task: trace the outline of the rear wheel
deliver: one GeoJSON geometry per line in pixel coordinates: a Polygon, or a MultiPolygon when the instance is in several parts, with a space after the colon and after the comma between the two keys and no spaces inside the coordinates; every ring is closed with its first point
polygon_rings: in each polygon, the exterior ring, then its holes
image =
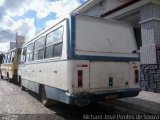
{"type": "Polygon", "coordinates": [[[1,79],[3,79],[3,75],[1,73],[1,79]]]}
{"type": "Polygon", "coordinates": [[[7,81],[10,82],[11,82],[11,79],[9,77],[9,73],[7,73],[7,81]]]}
{"type": "Polygon", "coordinates": [[[17,74],[14,74],[12,77],[11,81],[14,83],[18,84],[18,81],[17,74]]]}
{"type": "Polygon", "coordinates": [[[22,91],[23,89],[23,91],[27,89],[22,85],[20,87],[22,91]]]}
{"type": "Polygon", "coordinates": [[[41,86],[40,90],[40,94],[41,100],[44,106],[48,107],[57,103],[57,102],[48,98],[47,99],[45,88],[44,86],[41,86]]]}
{"type": "Polygon", "coordinates": [[[17,80],[17,84],[20,85],[21,85],[21,76],[18,75],[17,80]]]}

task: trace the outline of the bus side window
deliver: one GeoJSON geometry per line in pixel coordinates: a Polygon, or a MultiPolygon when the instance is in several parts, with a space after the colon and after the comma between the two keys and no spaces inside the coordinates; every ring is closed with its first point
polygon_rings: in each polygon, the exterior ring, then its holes
{"type": "Polygon", "coordinates": [[[63,32],[63,26],[62,26],[57,29],[47,34],[46,45],[45,58],[58,57],[60,57],[62,53],[62,46],[63,32]]]}
{"type": "Polygon", "coordinates": [[[41,37],[41,38],[35,41],[34,54],[34,60],[40,60],[44,58],[44,53],[45,41],[45,37],[41,37]]]}
{"type": "Polygon", "coordinates": [[[31,44],[27,46],[27,53],[26,58],[26,62],[29,62],[33,60],[33,43],[31,43],[31,44]]]}
{"type": "Polygon", "coordinates": [[[13,63],[14,52],[13,50],[10,54],[9,63],[13,63]]]}
{"type": "Polygon", "coordinates": [[[6,54],[5,63],[7,63],[8,58],[8,54],[6,54]]]}
{"type": "Polygon", "coordinates": [[[7,63],[10,63],[11,61],[11,52],[8,53],[7,63]]]}
{"type": "Polygon", "coordinates": [[[23,48],[22,51],[21,56],[21,60],[19,61],[24,62],[26,61],[26,48],[23,48]]]}
{"type": "Polygon", "coordinates": [[[0,64],[2,64],[3,60],[3,53],[1,53],[0,56],[0,64]]]}
{"type": "Polygon", "coordinates": [[[61,56],[62,50],[62,43],[58,43],[60,44],[56,44],[54,47],[54,57],[58,57],[61,56]]]}
{"type": "Polygon", "coordinates": [[[7,58],[7,63],[10,63],[10,53],[8,53],[7,58]]]}
{"type": "Polygon", "coordinates": [[[13,51],[11,55],[11,62],[13,63],[14,62],[14,58],[15,52],[13,51]]]}
{"type": "Polygon", "coordinates": [[[5,63],[8,63],[8,54],[6,54],[5,63]]]}
{"type": "Polygon", "coordinates": [[[12,64],[14,61],[14,57],[12,57],[12,64]]]}
{"type": "Polygon", "coordinates": [[[2,63],[5,63],[5,59],[6,55],[5,53],[3,57],[2,63]]]}

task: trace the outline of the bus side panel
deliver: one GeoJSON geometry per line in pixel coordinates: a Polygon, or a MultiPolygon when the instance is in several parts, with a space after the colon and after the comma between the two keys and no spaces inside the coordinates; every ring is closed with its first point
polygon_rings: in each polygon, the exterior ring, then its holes
{"type": "MultiPolygon", "coordinates": [[[[66,90],[67,90],[67,61],[57,61],[59,62],[55,61],[56,62],[50,61],[51,62],[46,62],[42,63],[32,64],[20,65],[19,72],[19,76],[20,74],[22,79],[31,81],[39,83],[43,85],[46,85],[54,87],[59,89],[66,90]]],[[[25,87],[27,87],[26,85],[25,87]]]]}
{"type": "Polygon", "coordinates": [[[36,93],[39,93],[39,83],[32,81],[24,79],[22,79],[21,84],[26,88],[27,88],[32,91],[36,93]]]}
{"type": "MultiPolygon", "coordinates": [[[[45,79],[43,80],[43,84],[54,87],[55,88],[61,89],[63,90],[67,90],[67,61],[54,61],[56,62],[42,63],[42,67],[43,66],[45,71],[44,73],[44,77],[45,79]]],[[[39,75],[38,73],[37,76],[39,75]]]]}
{"type": "Polygon", "coordinates": [[[24,68],[24,73],[25,71],[24,75],[25,73],[25,77],[22,78],[24,79],[32,81],[36,81],[36,77],[35,64],[26,64],[24,68]]]}

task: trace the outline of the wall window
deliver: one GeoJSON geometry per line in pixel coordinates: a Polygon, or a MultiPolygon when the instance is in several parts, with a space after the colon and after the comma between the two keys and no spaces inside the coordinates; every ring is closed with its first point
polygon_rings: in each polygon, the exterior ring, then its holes
{"type": "Polygon", "coordinates": [[[63,32],[63,27],[61,27],[53,31],[48,34],[47,33],[46,46],[46,51],[45,58],[60,57],[62,52],[62,46],[63,32]]]}
{"type": "Polygon", "coordinates": [[[34,60],[39,60],[44,58],[44,53],[45,41],[45,37],[43,37],[41,38],[36,41],[35,40],[34,54],[34,60]]]}
{"type": "Polygon", "coordinates": [[[27,51],[26,62],[32,61],[33,59],[33,43],[31,43],[31,44],[27,46],[27,51]]]}

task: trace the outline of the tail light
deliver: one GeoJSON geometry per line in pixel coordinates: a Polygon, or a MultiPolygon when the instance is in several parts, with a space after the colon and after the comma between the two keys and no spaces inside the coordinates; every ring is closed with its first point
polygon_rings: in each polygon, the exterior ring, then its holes
{"type": "Polygon", "coordinates": [[[139,81],[139,71],[137,70],[135,70],[135,83],[138,83],[139,81]]]}
{"type": "Polygon", "coordinates": [[[78,87],[82,87],[83,85],[83,71],[82,70],[78,70],[78,87]]]}

